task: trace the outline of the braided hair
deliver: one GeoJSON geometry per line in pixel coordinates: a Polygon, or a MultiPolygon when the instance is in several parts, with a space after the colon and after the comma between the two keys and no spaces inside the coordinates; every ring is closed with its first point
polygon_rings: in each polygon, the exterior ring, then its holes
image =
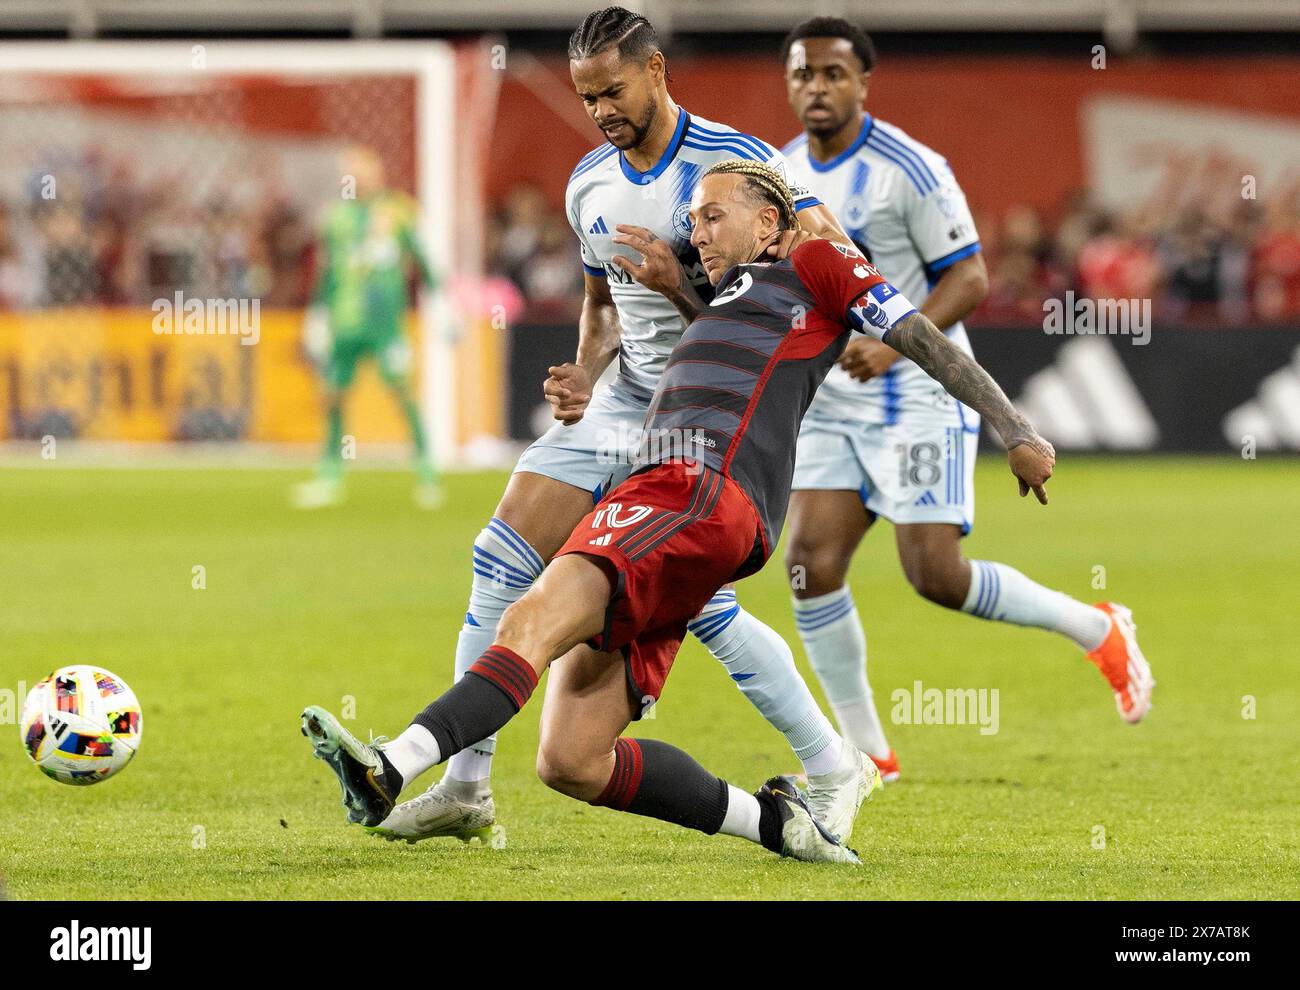
{"type": "Polygon", "coordinates": [[[753,203],[760,206],[771,205],[778,209],[778,229],[783,230],[799,230],[799,223],[793,195],[781,173],[769,165],[752,160],[728,159],[714,165],[705,172],[705,176],[716,174],[740,174],[746,179],[739,187],[753,203]]]}
{"type": "Polygon", "coordinates": [[[634,58],[639,61],[646,61],[660,47],[653,27],[645,17],[618,6],[611,6],[589,13],[569,38],[568,55],[571,60],[583,60],[599,54],[616,44],[621,59],[634,58]]]}

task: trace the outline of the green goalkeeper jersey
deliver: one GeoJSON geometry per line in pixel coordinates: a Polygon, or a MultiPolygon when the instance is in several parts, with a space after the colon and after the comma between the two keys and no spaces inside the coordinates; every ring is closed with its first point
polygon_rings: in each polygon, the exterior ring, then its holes
{"type": "Polygon", "coordinates": [[[321,242],[321,265],[313,301],[328,308],[331,333],[335,340],[366,338],[377,342],[401,336],[404,314],[410,303],[407,282],[407,263],[413,261],[425,286],[432,287],[436,283],[415,235],[416,206],[409,196],[387,190],[369,198],[344,201],[332,207],[325,218],[321,242]]]}

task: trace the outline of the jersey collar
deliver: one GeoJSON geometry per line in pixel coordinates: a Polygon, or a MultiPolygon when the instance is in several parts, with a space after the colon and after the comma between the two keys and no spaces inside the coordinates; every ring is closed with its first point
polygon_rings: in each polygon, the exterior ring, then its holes
{"type": "Polygon", "coordinates": [[[866,141],[872,129],[874,121],[870,114],[866,113],[859,133],[850,146],[827,162],[820,162],[812,155],[810,143],[805,145],[809,165],[815,172],[822,173],[832,170],[856,153],[866,141]]]}
{"type": "Polygon", "coordinates": [[[622,172],[629,181],[637,185],[645,185],[657,178],[672,162],[681,146],[690,118],[688,113],[684,108],[679,106],[679,118],[674,132],[661,158],[651,169],[643,173],[638,171],[629,164],[620,149],[618,156],[622,172]]]}
{"type": "Polygon", "coordinates": [[[765,265],[774,264],[773,260],[766,255],[767,245],[751,261],[734,265],[726,271],[713,290],[716,296],[720,294],[738,278],[746,268],[757,265],[765,265]]]}

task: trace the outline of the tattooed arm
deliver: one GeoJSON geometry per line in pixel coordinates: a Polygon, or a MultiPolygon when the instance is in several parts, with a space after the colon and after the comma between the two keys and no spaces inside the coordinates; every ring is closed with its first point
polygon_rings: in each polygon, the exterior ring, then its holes
{"type": "Polygon", "coordinates": [[[1048,500],[1043,486],[1052,473],[1055,457],[1053,446],[1040,436],[1010,402],[1000,387],[974,359],[956,346],[923,315],[914,312],[895,324],[883,337],[885,343],[913,361],[944,386],[950,395],[979,412],[996,430],[1007,449],[1012,472],[1019,480],[1021,497],[1033,490],[1040,503],[1046,504],[1048,500]]]}

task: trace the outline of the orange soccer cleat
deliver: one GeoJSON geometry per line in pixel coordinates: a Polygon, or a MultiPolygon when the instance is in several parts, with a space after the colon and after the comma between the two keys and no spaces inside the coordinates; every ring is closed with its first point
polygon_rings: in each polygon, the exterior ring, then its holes
{"type": "Polygon", "coordinates": [[[1137,643],[1135,626],[1130,609],[1117,603],[1101,602],[1095,606],[1108,614],[1111,620],[1110,629],[1105,639],[1098,648],[1087,654],[1087,659],[1096,664],[1113,689],[1119,714],[1128,723],[1138,723],[1151,707],[1151,696],[1155,683],[1149,666],[1137,643]]]}
{"type": "Polygon", "coordinates": [[[869,756],[879,771],[882,782],[887,783],[896,781],[901,777],[896,752],[891,748],[887,757],[869,756]]]}

